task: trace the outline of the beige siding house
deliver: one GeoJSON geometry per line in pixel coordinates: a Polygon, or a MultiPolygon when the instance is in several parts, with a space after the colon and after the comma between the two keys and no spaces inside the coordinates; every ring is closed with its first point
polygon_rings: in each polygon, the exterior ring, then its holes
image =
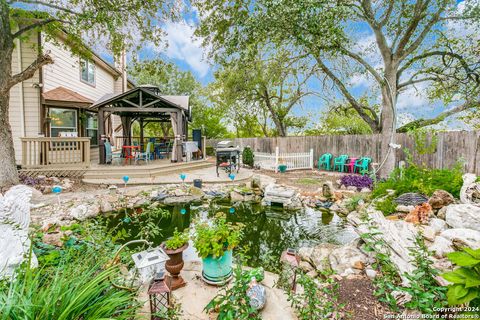
{"type": "MultiPolygon", "coordinates": [[[[98,155],[97,140],[97,114],[87,110],[94,102],[107,95],[123,93],[134,86],[126,79],[125,64],[125,57],[115,66],[108,63],[93,52],[91,57],[87,60],[73,54],[64,46],[46,40],[43,34],[33,33],[28,39],[17,43],[13,54],[12,73],[22,72],[36,57],[39,51],[48,52],[53,59],[53,64],[45,66],[36,73],[34,77],[15,86],[11,89],[10,108],[10,122],[13,135],[16,160],[19,165],[34,167],[36,163],[44,161],[51,152],[62,148],[59,142],[55,145],[53,141],[59,137],[79,137],[78,141],[70,145],[69,149],[81,149],[83,141],[89,140],[89,150],[81,150],[84,155],[88,155],[88,161],[93,160],[98,155]],[[42,145],[42,137],[51,138],[48,146],[42,145]],[[84,136],[91,139],[79,139],[84,136]],[[35,159],[31,160],[32,154],[35,159]]],[[[120,131],[115,133],[115,129],[120,127],[119,117],[111,116],[111,135],[123,135],[120,131]]],[[[62,44],[62,38],[57,40],[62,44]]],[[[49,163],[53,161],[50,156],[49,163]]]]}

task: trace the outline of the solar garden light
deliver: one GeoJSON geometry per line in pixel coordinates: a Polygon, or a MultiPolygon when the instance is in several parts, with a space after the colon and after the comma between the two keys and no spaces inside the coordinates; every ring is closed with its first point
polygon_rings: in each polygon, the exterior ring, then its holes
{"type": "Polygon", "coordinates": [[[287,250],[283,251],[280,260],[282,267],[282,273],[283,277],[287,282],[287,287],[285,288],[294,292],[296,291],[296,280],[297,270],[299,266],[300,261],[300,257],[296,253],[295,249],[288,248],[287,250]]]}
{"type": "Polygon", "coordinates": [[[52,187],[52,191],[57,197],[57,201],[59,206],[61,205],[60,200],[60,193],[61,193],[63,188],[61,186],[57,185],[56,185],[52,187]]]}
{"type": "Polygon", "coordinates": [[[131,256],[139,273],[141,281],[144,283],[149,281],[154,278],[157,274],[161,273],[165,273],[165,262],[170,259],[167,254],[159,247],[154,248],[150,248],[144,251],[135,253],[131,256]]]}
{"type": "Polygon", "coordinates": [[[148,292],[150,305],[151,320],[159,320],[168,319],[168,315],[167,312],[171,305],[171,283],[167,284],[164,272],[156,274],[152,280],[149,286],[148,292]]]}

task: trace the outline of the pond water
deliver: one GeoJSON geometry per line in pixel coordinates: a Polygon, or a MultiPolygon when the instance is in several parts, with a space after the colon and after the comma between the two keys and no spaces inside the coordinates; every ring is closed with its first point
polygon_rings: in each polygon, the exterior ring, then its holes
{"type": "MultiPolygon", "coordinates": [[[[240,246],[244,248],[249,259],[248,264],[253,267],[262,266],[278,266],[279,257],[284,250],[288,248],[298,249],[303,246],[311,246],[324,242],[343,244],[355,239],[356,235],[351,227],[345,226],[344,220],[331,213],[307,208],[296,211],[286,211],[281,208],[269,207],[263,207],[259,204],[245,203],[232,205],[228,202],[212,201],[204,204],[181,205],[162,207],[168,211],[161,210],[157,212],[137,210],[124,210],[109,216],[103,221],[114,234],[114,241],[121,243],[140,238],[147,239],[157,245],[172,235],[176,227],[180,232],[189,227],[194,232],[193,222],[197,219],[210,219],[216,212],[224,212],[227,216],[227,220],[233,222],[240,222],[245,225],[243,237],[240,246]]],[[[185,261],[198,259],[191,242],[188,250],[184,252],[185,261]]]]}

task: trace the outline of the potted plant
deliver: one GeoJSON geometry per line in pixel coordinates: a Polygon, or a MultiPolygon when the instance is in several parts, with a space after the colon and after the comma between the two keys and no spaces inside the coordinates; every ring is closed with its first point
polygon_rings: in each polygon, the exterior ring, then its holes
{"type": "Polygon", "coordinates": [[[179,275],[184,265],[183,256],[183,251],[187,249],[189,237],[188,233],[188,229],[186,229],[182,232],[180,232],[175,228],[173,236],[161,244],[162,248],[169,257],[170,258],[165,265],[165,269],[170,273],[171,277],[171,291],[181,287],[185,286],[186,284],[182,277],[179,275]]]}
{"type": "Polygon", "coordinates": [[[202,277],[206,283],[217,285],[223,285],[231,279],[232,273],[232,250],[239,244],[242,234],[242,224],[234,224],[227,222],[225,214],[219,212],[213,222],[209,223],[199,223],[195,225],[196,231],[193,241],[198,254],[202,259],[203,264],[202,277]]]}

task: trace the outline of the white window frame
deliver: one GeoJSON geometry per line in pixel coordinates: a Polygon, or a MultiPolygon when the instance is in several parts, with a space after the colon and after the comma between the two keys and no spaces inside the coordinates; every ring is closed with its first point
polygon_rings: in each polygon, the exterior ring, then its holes
{"type": "Polygon", "coordinates": [[[85,136],[88,137],[88,130],[93,130],[97,131],[97,138],[94,142],[94,140],[91,140],[91,145],[93,146],[97,146],[98,144],[98,114],[89,111],[85,111],[85,115],[87,116],[87,120],[85,124],[85,136]],[[93,117],[97,117],[97,128],[89,128],[88,125],[88,117],[89,115],[93,117]]]}
{"type": "Polygon", "coordinates": [[[95,87],[96,85],[96,66],[94,62],[88,59],[80,58],[80,81],[84,83],[95,87]],[[91,83],[89,80],[89,74],[90,66],[93,65],[93,80],[91,83]],[[82,68],[83,70],[82,64],[86,64],[85,65],[87,72],[87,80],[83,79],[83,75],[82,68]]]}

